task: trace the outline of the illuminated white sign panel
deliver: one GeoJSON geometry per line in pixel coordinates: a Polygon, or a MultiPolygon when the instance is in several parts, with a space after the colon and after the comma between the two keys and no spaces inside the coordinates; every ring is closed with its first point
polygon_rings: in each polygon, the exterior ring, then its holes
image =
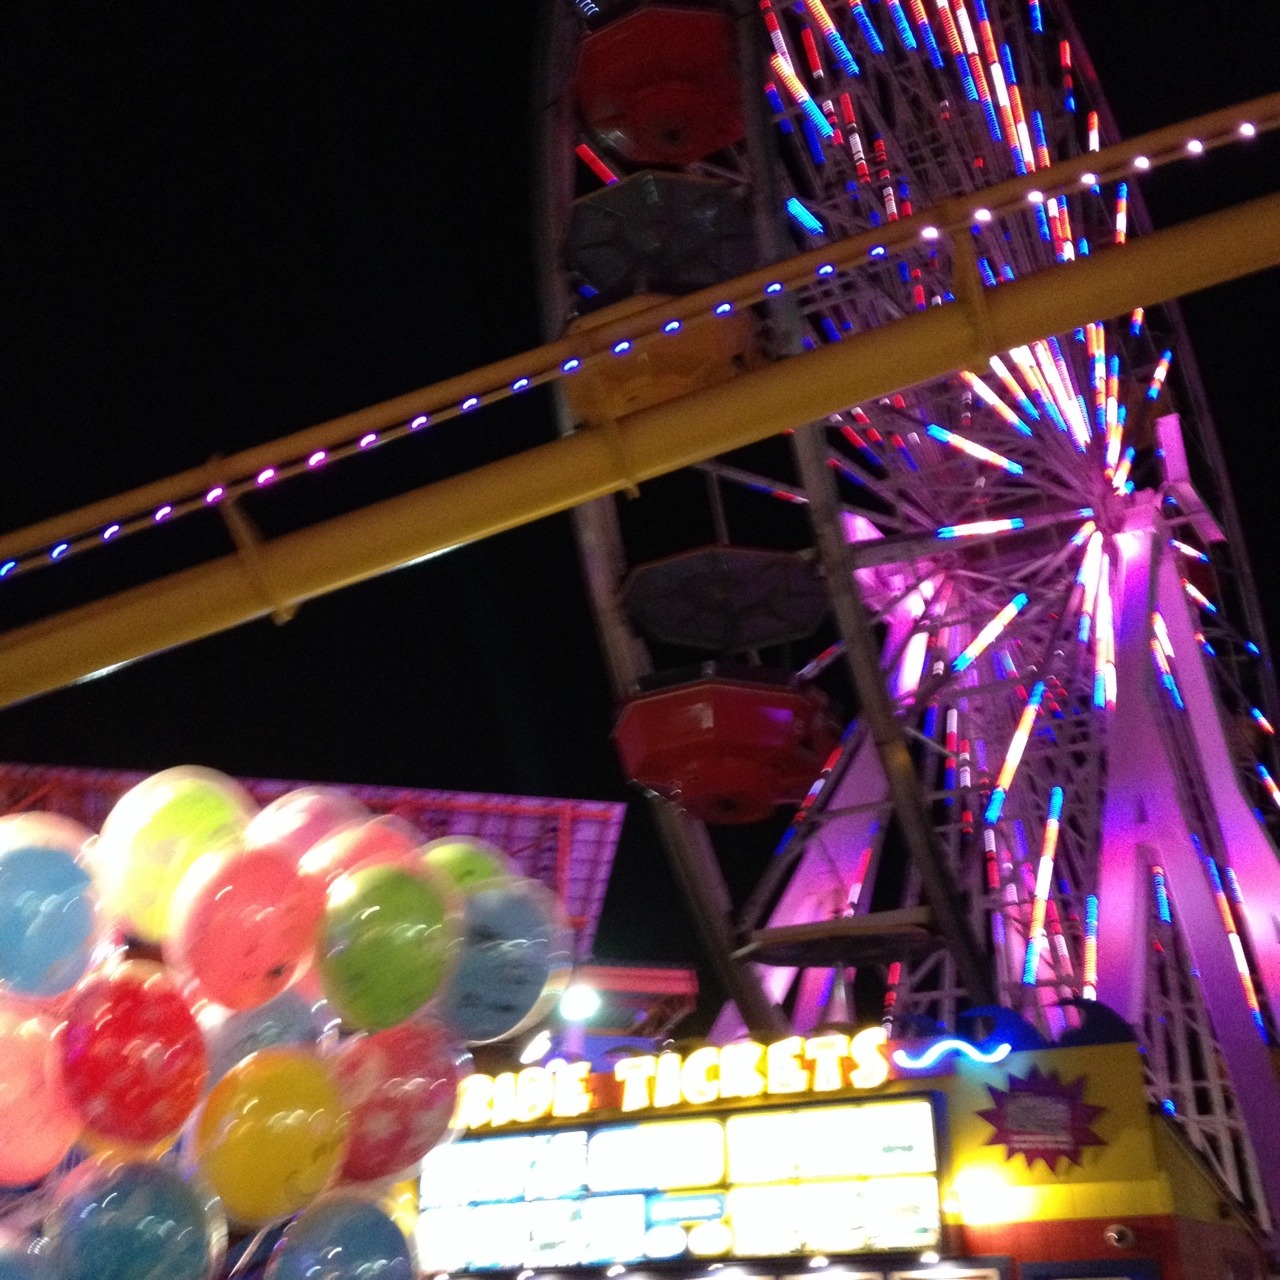
{"type": "Polygon", "coordinates": [[[421,1264],[427,1272],[559,1267],[684,1257],[768,1257],[807,1253],[849,1253],[928,1248],[939,1240],[937,1165],[931,1102],[907,1098],[631,1123],[521,1135],[471,1138],[432,1150],[424,1163],[419,1241],[421,1264]]]}

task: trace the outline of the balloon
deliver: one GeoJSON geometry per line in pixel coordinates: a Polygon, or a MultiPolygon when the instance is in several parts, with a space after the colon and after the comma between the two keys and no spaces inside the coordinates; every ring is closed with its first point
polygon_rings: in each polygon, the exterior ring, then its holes
{"type": "Polygon", "coordinates": [[[42,813],[0,817],[0,988],[20,998],[39,999],[60,995],[71,988],[87,971],[100,936],[98,896],[87,867],[81,863],[81,850],[92,837],[90,831],[71,821],[42,813]]]}
{"type": "Polygon", "coordinates": [[[64,1075],[69,1093],[86,1125],[101,1135],[138,1144],[152,1144],[179,1130],[200,1099],[207,1068],[204,1047],[196,1021],[175,984],[160,966],[133,960],[89,977],[73,992],[66,1007],[61,1039],[64,1075]]]}
{"type": "Polygon", "coordinates": [[[14,1010],[0,1010],[0,1186],[17,1187],[36,1182],[49,1174],[67,1154],[83,1128],[63,1083],[53,1021],[41,1015],[26,1017],[14,1010]]]}
{"type": "Polygon", "coordinates": [[[324,904],[320,886],[299,874],[296,864],[285,854],[271,847],[201,857],[185,874],[172,900],[169,941],[165,945],[165,959],[196,978],[202,994],[230,1009],[242,1010],[261,1005],[286,989],[309,963],[324,904]]]}
{"type": "Polygon", "coordinates": [[[395,1222],[407,1239],[411,1241],[415,1238],[420,1211],[421,1188],[419,1178],[415,1176],[400,1181],[391,1186],[379,1199],[379,1207],[395,1222]]]}
{"type": "Polygon", "coordinates": [[[228,849],[239,842],[256,808],[250,796],[232,779],[212,770],[189,766],[163,771],[135,786],[120,799],[108,815],[93,853],[106,908],[126,921],[133,932],[144,941],[160,942],[167,926],[170,901],[182,876],[199,856],[228,849]]]}
{"type": "Polygon", "coordinates": [[[73,1172],[48,1225],[50,1261],[59,1280],[205,1280],[216,1271],[225,1252],[226,1224],[218,1200],[168,1167],[154,1164],[96,1162],[73,1172]]]}
{"type": "Polygon", "coordinates": [[[290,1224],[274,1249],[265,1274],[267,1280],[405,1280],[412,1280],[416,1273],[410,1244],[395,1222],[374,1203],[351,1193],[337,1193],[320,1199],[290,1224]]]}
{"type": "Polygon", "coordinates": [[[422,842],[421,834],[407,824],[393,817],[381,817],[334,833],[312,848],[301,860],[299,868],[305,875],[315,877],[327,885],[340,875],[366,865],[407,862],[417,855],[422,842]]]}
{"type": "Polygon", "coordinates": [[[297,862],[313,846],[338,829],[363,822],[369,818],[368,810],[359,802],[342,792],[331,788],[313,787],[291,791],[266,806],[249,824],[244,834],[245,844],[250,848],[272,846],[287,852],[297,862]]]}
{"type": "Polygon", "coordinates": [[[272,1048],[289,1046],[311,1048],[336,1035],[337,1020],[323,997],[310,1001],[298,989],[290,989],[257,1008],[233,1014],[212,1006],[198,1017],[204,1032],[209,1068],[207,1088],[211,1088],[236,1064],[253,1053],[272,1048]]]}
{"type": "Polygon", "coordinates": [[[364,1182],[396,1175],[418,1162],[446,1134],[456,1101],[459,1075],[459,1054],[441,1025],[424,1019],[351,1039],[340,1047],[332,1063],[341,1098],[351,1112],[349,1148],[341,1171],[345,1180],[364,1182]]]}
{"type": "Polygon", "coordinates": [[[381,1029],[405,1020],[437,992],[453,964],[458,934],[458,921],[448,889],[428,874],[398,865],[373,865],[340,876],[329,887],[318,955],[325,992],[346,1024],[366,1029],[381,1029]]]}
{"type": "Polygon", "coordinates": [[[502,850],[478,838],[467,836],[450,836],[430,842],[422,849],[422,856],[428,867],[443,875],[463,894],[468,895],[485,883],[511,880],[516,873],[510,860],[502,850]]]}
{"type": "Polygon", "coordinates": [[[439,1014],[466,1043],[486,1043],[509,1036],[538,1020],[567,982],[571,970],[568,937],[558,902],[551,892],[535,881],[524,879],[482,888],[466,899],[464,941],[458,961],[441,999],[439,1014]]]}
{"type": "Polygon", "coordinates": [[[55,1280],[50,1261],[46,1256],[27,1250],[0,1249],[0,1280],[55,1280]]]}
{"type": "Polygon", "coordinates": [[[336,1088],[323,1063],[311,1053],[285,1047],[256,1053],[230,1069],[205,1100],[194,1127],[193,1154],[200,1170],[223,1201],[230,1218],[243,1225],[260,1225],[298,1212],[334,1179],[345,1156],[348,1121],[336,1088]]]}

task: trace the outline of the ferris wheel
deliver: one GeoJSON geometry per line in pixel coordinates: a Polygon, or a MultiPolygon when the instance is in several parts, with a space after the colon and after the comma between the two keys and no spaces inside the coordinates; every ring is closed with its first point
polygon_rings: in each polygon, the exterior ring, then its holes
{"type": "MultiPolygon", "coordinates": [[[[899,1035],[957,1023],[969,1006],[999,1003],[1051,1038],[1082,1036],[1105,1003],[1138,1031],[1153,1101],[1178,1118],[1235,1195],[1267,1221],[1280,1188],[1268,1117],[1280,1097],[1268,1052],[1280,1013],[1280,832],[1271,666],[1221,455],[1176,308],[1112,316],[993,355],[987,367],[964,369],[659,482],[640,496],[601,499],[575,512],[581,557],[620,707],[616,738],[628,775],[647,790],[678,881],[731,997],[714,1030],[718,1037],[881,1018],[899,1035]],[[757,886],[734,912],[719,863],[751,844],[775,846],[757,886]]],[[[803,288],[768,285],[755,308],[720,307],[668,355],[658,343],[562,390],[562,423],[602,422],[803,349],[838,345],[846,336],[1122,243],[1146,227],[1137,183],[1150,158],[1116,181],[1088,172],[1068,195],[1033,193],[1014,211],[983,208],[983,190],[1113,143],[1117,133],[1069,14],[1053,0],[783,0],[692,7],[556,0],[544,57],[544,295],[548,337],[608,324],[636,308],[966,197],[974,210],[968,234],[950,238],[932,226],[847,273],[822,264],[803,288]]]]}

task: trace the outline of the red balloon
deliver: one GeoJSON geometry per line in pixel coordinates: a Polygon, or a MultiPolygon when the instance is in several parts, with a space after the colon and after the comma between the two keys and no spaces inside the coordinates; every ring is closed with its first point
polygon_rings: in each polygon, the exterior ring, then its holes
{"type": "Polygon", "coordinates": [[[460,1074],[459,1053],[439,1024],[424,1020],[406,1023],[348,1041],[337,1053],[334,1070],[341,1098],[351,1113],[348,1151],[341,1173],[345,1180],[364,1182],[399,1174],[420,1160],[446,1134],[455,1105],[460,1074]]]}
{"type": "Polygon", "coordinates": [[[180,971],[194,975],[204,995],[227,1007],[241,1011],[262,1005],[287,988],[309,963],[324,906],[323,885],[299,873],[295,860],[271,845],[222,856],[207,856],[196,863],[180,882],[171,907],[169,940],[165,943],[165,958],[180,971]]]}
{"type": "Polygon", "coordinates": [[[60,1033],[64,1080],[75,1107],[89,1128],[100,1134],[138,1144],[152,1144],[178,1131],[199,1102],[207,1072],[205,1052],[199,1028],[181,993],[165,971],[156,965],[133,961],[91,976],[75,989],[65,1010],[66,1021],[60,1033]]]}
{"type": "Polygon", "coordinates": [[[349,827],[332,834],[311,848],[298,865],[303,875],[316,877],[326,885],[341,875],[367,865],[404,862],[416,859],[423,840],[421,834],[408,824],[392,816],[381,816],[355,827],[349,827]]]}

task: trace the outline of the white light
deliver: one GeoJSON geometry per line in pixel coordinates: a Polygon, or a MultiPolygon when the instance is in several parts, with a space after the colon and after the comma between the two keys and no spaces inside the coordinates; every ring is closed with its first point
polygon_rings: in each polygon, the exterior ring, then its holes
{"type": "Polygon", "coordinates": [[[1038,190],[1033,190],[1027,193],[1027,201],[1033,204],[1040,204],[1044,202],[1045,198],[1044,193],[1038,190]]]}
{"type": "Polygon", "coordinates": [[[1135,168],[1143,171],[1148,170],[1151,166],[1151,161],[1146,155],[1139,155],[1134,158],[1133,164],[1135,168]]]}
{"type": "Polygon", "coordinates": [[[1095,173],[1087,172],[1081,175],[1080,179],[1081,185],[1092,186],[1097,184],[1098,178],[1095,173]]]}
{"type": "Polygon", "coordinates": [[[985,224],[990,222],[993,216],[990,210],[985,208],[979,208],[974,211],[974,220],[979,223],[985,224]]]}
{"type": "Polygon", "coordinates": [[[613,1264],[606,1270],[606,1276],[611,1277],[615,1277],[620,1276],[626,1273],[626,1267],[621,1264],[613,1264]]]}
{"type": "Polygon", "coordinates": [[[936,240],[939,236],[939,231],[937,227],[932,225],[923,227],[921,234],[922,238],[929,240],[936,240]]]}
{"type": "Polygon", "coordinates": [[[534,1274],[533,1270],[525,1269],[518,1272],[517,1280],[531,1280],[534,1274]]]}
{"type": "Polygon", "coordinates": [[[829,1259],[823,1255],[815,1255],[809,1259],[808,1265],[812,1268],[826,1268],[829,1264],[829,1259]]]}
{"type": "Polygon", "coordinates": [[[1256,134],[1256,126],[1250,122],[1242,122],[1238,127],[1238,131],[1241,136],[1247,138],[1253,138],[1256,134]]]}
{"type": "Polygon", "coordinates": [[[522,1065],[529,1065],[539,1062],[547,1053],[551,1046],[551,1035],[549,1031],[544,1029],[531,1038],[524,1047],[520,1055],[519,1060],[522,1065]]]}
{"type": "Polygon", "coordinates": [[[1193,138],[1188,141],[1186,146],[1187,151],[1194,155],[1200,155],[1204,150],[1204,145],[1202,141],[1193,138]]]}
{"type": "Polygon", "coordinates": [[[936,1250],[926,1250],[920,1254],[919,1260],[922,1264],[931,1266],[937,1264],[940,1260],[940,1256],[936,1250]]]}
{"type": "Polygon", "coordinates": [[[569,1022],[585,1022],[595,1015],[601,1005],[601,999],[596,989],[584,984],[573,984],[563,992],[559,1002],[559,1011],[562,1018],[569,1022]]]}

